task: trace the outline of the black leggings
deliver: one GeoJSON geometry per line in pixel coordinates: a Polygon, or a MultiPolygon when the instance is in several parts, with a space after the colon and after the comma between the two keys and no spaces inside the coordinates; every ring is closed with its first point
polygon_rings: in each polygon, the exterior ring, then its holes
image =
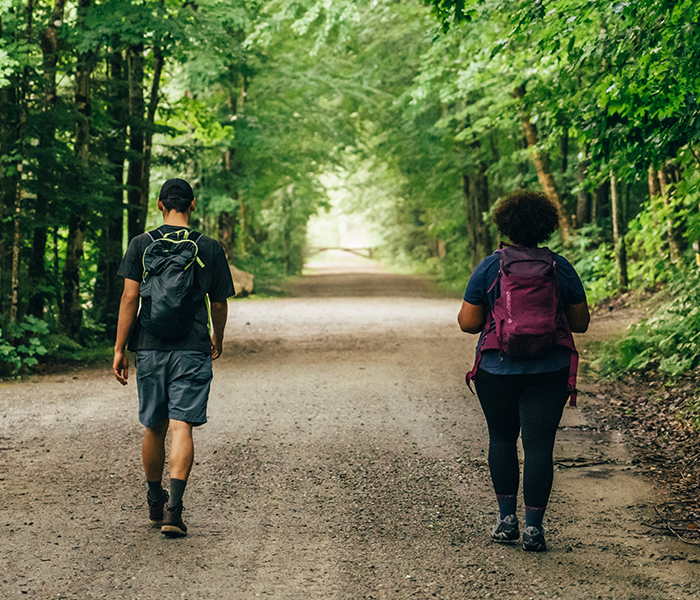
{"type": "Polygon", "coordinates": [[[517,441],[521,428],[524,453],[523,489],[525,506],[545,508],[551,491],[553,476],[553,448],[557,429],[569,394],[568,387],[569,368],[553,372],[527,375],[495,375],[479,369],[474,379],[476,389],[488,426],[490,441],[488,460],[496,495],[517,495],[519,484],[519,466],[517,450],[517,441]]]}

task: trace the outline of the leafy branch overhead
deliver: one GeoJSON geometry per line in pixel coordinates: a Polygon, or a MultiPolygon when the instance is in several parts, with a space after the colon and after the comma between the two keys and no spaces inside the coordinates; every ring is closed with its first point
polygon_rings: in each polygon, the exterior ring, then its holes
{"type": "MultiPolygon", "coordinates": [[[[333,0],[202,0],[196,3],[170,0],[0,0],[0,236],[0,308],[6,355],[41,360],[36,339],[51,352],[98,344],[113,336],[122,283],[116,274],[125,241],[159,222],[154,200],[161,180],[176,175],[192,181],[197,198],[196,227],[220,240],[234,266],[252,273],[263,288],[302,270],[309,235],[339,236],[341,220],[350,214],[371,232],[376,254],[399,269],[428,272],[454,291],[463,288],[471,270],[499,241],[489,215],[500,198],[521,187],[544,190],[561,208],[561,231],[549,243],[575,262],[593,304],[630,290],[658,290],[696,268],[693,244],[700,236],[700,110],[697,96],[700,85],[700,2],[569,0],[333,0]],[[49,334],[15,329],[36,321],[47,325],[49,334]],[[62,337],[59,346],[41,342],[48,335],[62,337]]],[[[698,368],[671,350],[652,334],[656,346],[641,350],[625,368],[637,368],[642,355],[650,358],[647,367],[698,368]]],[[[7,358],[8,371],[27,363],[7,358]]]]}

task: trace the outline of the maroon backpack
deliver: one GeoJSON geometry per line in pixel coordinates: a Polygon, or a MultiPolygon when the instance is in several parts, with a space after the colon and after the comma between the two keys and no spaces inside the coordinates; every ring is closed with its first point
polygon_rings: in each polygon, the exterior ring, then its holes
{"type": "Polygon", "coordinates": [[[500,284],[500,294],[488,316],[479,341],[474,367],[465,378],[471,390],[471,380],[477,372],[483,350],[495,350],[512,358],[542,358],[557,346],[564,346],[572,351],[569,382],[570,406],[576,406],[576,379],[578,363],[578,356],[569,324],[564,312],[558,289],[556,255],[547,248],[531,248],[502,245],[499,249],[500,263],[499,273],[493,285],[500,284]]]}

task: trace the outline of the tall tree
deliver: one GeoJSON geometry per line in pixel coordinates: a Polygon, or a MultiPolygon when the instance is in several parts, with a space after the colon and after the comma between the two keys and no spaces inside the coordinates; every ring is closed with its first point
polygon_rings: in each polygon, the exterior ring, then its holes
{"type": "Polygon", "coordinates": [[[33,292],[29,299],[27,312],[37,318],[43,318],[46,296],[46,256],[48,232],[48,217],[50,202],[55,195],[52,190],[56,184],[56,158],[54,149],[56,132],[56,119],[54,114],[57,102],[57,69],[59,57],[59,32],[63,24],[66,0],[55,0],[48,22],[40,33],[40,45],[42,53],[43,81],[41,104],[42,119],[39,129],[39,146],[41,150],[42,167],[37,171],[37,187],[35,207],[35,219],[29,270],[33,292]]]}
{"type": "MultiPolygon", "coordinates": [[[[74,84],[77,115],[75,141],[75,155],[77,160],[79,193],[75,206],[69,217],[68,224],[68,234],[66,244],[66,256],[63,271],[63,298],[61,320],[61,325],[64,332],[73,339],[78,339],[81,331],[82,317],[82,308],[80,270],[83,254],[87,221],[86,208],[86,198],[90,191],[90,146],[91,124],[91,82],[94,54],[92,49],[79,52],[74,84]]],[[[79,0],[78,7],[79,19],[83,28],[87,12],[91,5],[92,0],[79,0]]]]}
{"type": "Polygon", "coordinates": [[[123,53],[119,48],[118,38],[112,44],[113,50],[108,57],[108,95],[112,109],[112,117],[111,126],[114,133],[107,147],[107,157],[109,172],[112,182],[110,200],[103,209],[100,238],[101,254],[95,290],[95,303],[98,309],[100,321],[104,324],[106,332],[112,337],[115,333],[122,287],[122,279],[116,275],[122,256],[122,243],[124,231],[124,174],[126,159],[127,129],[128,121],[128,82],[125,78],[125,69],[123,53]]]}
{"type": "MultiPolygon", "coordinates": [[[[17,159],[16,165],[17,173],[13,221],[14,227],[12,261],[10,321],[14,322],[18,319],[19,305],[20,253],[22,242],[21,227],[24,189],[23,172],[25,158],[27,130],[29,116],[30,72],[29,59],[28,56],[22,72],[18,91],[19,97],[19,119],[18,134],[16,143],[17,159]]],[[[24,37],[24,42],[28,55],[31,47],[34,10],[36,5],[34,0],[28,0],[26,7],[26,17],[24,37]]]]}
{"type": "MultiPolygon", "coordinates": [[[[526,140],[536,169],[539,182],[544,192],[552,203],[556,206],[559,212],[559,225],[562,236],[565,241],[569,236],[569,222],[568,217],[561,203],[559,194],[552,170],[548,153],[539,146],[540,142],[538,130],[528,109],[524,108],[521,115],[522,122],[526,140]]],[[[514,96],[522,100],[525,96],[525,85],[518,85],[514,91],[514,96]]]]}
{"type": "Polygon", "coordinates": [[[610,189],[611,207],[613,227],[613,237],[615,252],[615,260],[618,276],[618,284],[620,292],[626,292],[629,285],[627,265],[627,257],[624,226],[622,204],[621,196],[619,188],[619,182],[614,174],[611,170],[610,177],[610,189]]]}

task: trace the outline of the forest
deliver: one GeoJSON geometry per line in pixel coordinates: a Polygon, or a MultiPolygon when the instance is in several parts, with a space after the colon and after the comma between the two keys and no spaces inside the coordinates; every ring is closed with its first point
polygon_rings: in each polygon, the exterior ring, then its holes
{"type": "Polygon", "coordinates": [[[700,369],[700,207],[700,2],[693,0],[231,0],[0,0],[0,361],[6,376],[52,356],[75,356],[112,343],[123,282],[116,273],[128,240],[159,222],[155,201],[161,181],[178,175],[191,181],[197,198],[194,227],[220,240],[232,265],[255,275],[258,288],[300,272],[305,261],[309,218],[330,208],[359,216],[376,232],[378,256],[393,268],[432,274],[447,290],[463,290],[471,269],[499,243],[490,215],[496,201],[521,187],[541,190],[562,209],[560,228],[548,245],[566,254],[581,275],[592,306],[617,298],[663,292],[657,310],[617,344],[605,368],[619,373],[652,370],[672,379],[700,369]]]}

